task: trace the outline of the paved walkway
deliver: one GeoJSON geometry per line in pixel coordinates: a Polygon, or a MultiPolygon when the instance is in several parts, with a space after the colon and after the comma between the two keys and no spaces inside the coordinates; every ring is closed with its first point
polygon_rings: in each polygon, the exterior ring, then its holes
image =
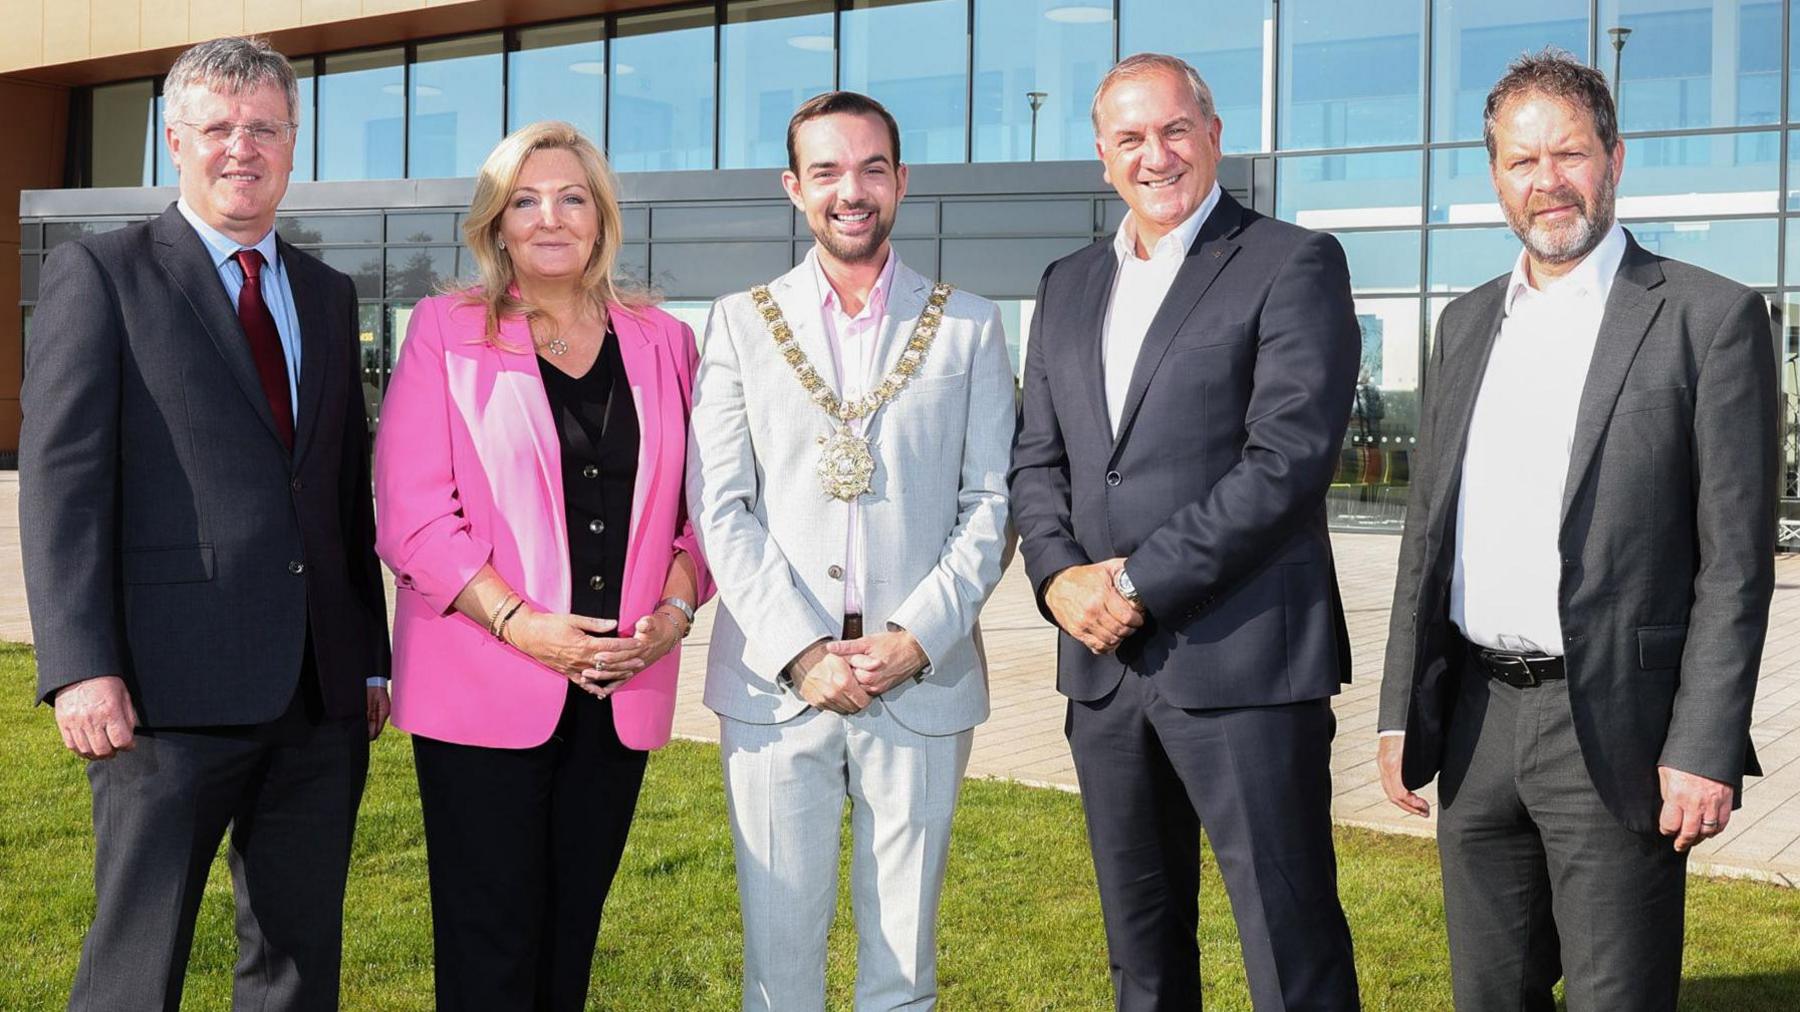
{"type": "MultiPolygon", "coordinates": [[[[1695,871],[1752,877],[1800,887],[1800,555],[1785,555],[1777,563],[1777,588],[1751,731],[1766,774],[1748,781],[1743,804],[1725,833],[1698,849],[1695,871]]],[[[1038,616],[1021,566],[1013,565],[984,613],[982,624],[990,665],[992,717],[977,730],[970,767],[971,776],[997,777],[1074,791],[1074,770],[1062,732],[1065,703],[1053,690],[1054,630],[1038,616]]],[[[1431,835],[1435,823],[1406,815],[1384,800],[1374,765],[1377,698],[1399,538],[1389,535],[1338,535],[1334,540],[1354,659],[1354,681],[1335,702],[1340,724],[1334,752],[1334,814],[1340,822],[1387,831],[1431,835]]],[[[20,569],[16,472],[0,472],[0,639],[30,640],[20,569]]],[[[713,608],[703,608],[685,653],[676,734],[709,741],[717,739],[717,719],[699,703],[701,679],[713,608]]]]}

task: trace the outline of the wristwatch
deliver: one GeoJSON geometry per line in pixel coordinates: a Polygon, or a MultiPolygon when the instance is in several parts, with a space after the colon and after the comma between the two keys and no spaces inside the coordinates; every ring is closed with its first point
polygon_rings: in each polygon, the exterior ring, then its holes
{"type": "Polygon", "coordinates": [[[1131,604],[1135,606],[1142,606],[1142,600],[1125,568],[1121,567],[1114,576],[1114,584],[1117,591],[1131,604]]]}

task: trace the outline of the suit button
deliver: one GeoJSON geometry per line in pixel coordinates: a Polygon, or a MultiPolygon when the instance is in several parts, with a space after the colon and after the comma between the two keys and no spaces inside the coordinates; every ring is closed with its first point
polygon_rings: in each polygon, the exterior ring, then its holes
{"type": "Polygon", "coordinates": [[[1122,483],[1122,475],[1115,470],[1109,470],[1105,476],[1105,480],[1108,486],[1116,487],[1122,483]]]}
{"type": "Polygon", "coordinates": [[[841,580],[843,577],[843,569],[838,565],[834,564],[829,567],[827,572],[830,579],[835,580],[841,580]]]}
{"type": "Polygon", "coordinates": [[[298,492],[303,490],[304,484],[300,478],[297,477],[291,480],[290,486],[293,491],[298,492]]]}
{"type": "Polygon", "coordinates": [[[298,575],[302,575],[305,570],[305,566],[303,562],[297,560],[288,562],[288,570],[291,574],[298,575]]]}
{"type": "Polygon", "coordinates": [[[603,577],[599,575],[592,575],[588,582],[591,590],[600,591],[605,588],[605,581],[603,577]]]}
{"type": "Polygon", "coordinates": [[[605,529],[605,525],[603,521],[599,519],[592,519],[588,525],[589,532],[597,535],[603,533],[605,529]]]}
{"type": "Polygon", "coordinates": [[[600,474],[600,470],[597,465],[589,464],[583,467],[581,473],[584,478],[591,479],[597,478],[600,474]]]}

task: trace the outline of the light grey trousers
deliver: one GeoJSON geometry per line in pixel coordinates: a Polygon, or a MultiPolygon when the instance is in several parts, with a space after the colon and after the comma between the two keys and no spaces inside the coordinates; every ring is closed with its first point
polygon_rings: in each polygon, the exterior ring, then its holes
{"type": "Polygon", "coordinates": [[[947,736],[922,735],[903,726],[879,703],[852,717],[810,709],[786,723],[761,725],[721,717],[721,746],[745,940],[743,1008],[747,1012],[812,1012],[825,1009],[826,939],[836,907],[841,826],[845,801],[851,803],[851,890],[858,945],[855,1008],[860,1012],[934,1008],[937,994],[935,930],[953,816],[972,741],[973,730],[947,736]]]}

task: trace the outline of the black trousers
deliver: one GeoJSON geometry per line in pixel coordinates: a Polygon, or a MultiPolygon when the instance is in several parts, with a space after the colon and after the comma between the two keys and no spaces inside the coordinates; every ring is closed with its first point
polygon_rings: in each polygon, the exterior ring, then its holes
{"type": "Polygon", "coordinates": [[[1674,853],[1670,839],[1628,831],[1605,807],[1589,776],[1574,730],[1566,680],[1520,689],[1483,677],[1475,669],[1465,673],[1446,739],[1438,835],[1455,1001],[1458,1012],[1549,1012],[1556,1007],[1551,988],[1566,972],[1565,997],[1569,1012],[1657,1012],[1676,1008],[1682,958],[1686,855],[1674,853]]]}
{"type": "Polygon", "coordinates": [[[1336,722],[1327,699],[1272,706],[1188,711],[1163,701],[1150,679],[1128,672],[1117,690],[1096,702],[1070,702],[1067,724],[1097,874],[1117,1008],[1123,1012],[1201,1008],[1197,922],[1201,825],[1207,828],[1237,923],[1255,1009],[1347,1010],[1360,1007],[1351,938],[1338,897],[1330,817],[1330,745],[1336,722]]]}
{"type": "Polygon", "coordinates": [[[239,948],[233,987],[234,1009],[334,1011],[338,1006],[344,895],[356,818],[369,762],[365,720],[323,720],[316,678],[309,666],[286,713],[268,724],[197,729],[139,729],[134,749],[88,765],[95,837],[96,914],[85,940],[68,1008],[97,1012],[179,1008],[197,914],[211,864],[228,829],[239,948]]]}
{"type": "Polygon", "coordinates": [[[577,1010],[584,1009],[603,906],[620,861],[645,772],[647,753],[626,748],[617,738],[610,700],[600,701],[570,686],[557,727],[544,745],[519,750],[460,745],[414,736],[414,752],[424,818],[434,928],[436,1005],[438,1010],[577,1010]]]}

